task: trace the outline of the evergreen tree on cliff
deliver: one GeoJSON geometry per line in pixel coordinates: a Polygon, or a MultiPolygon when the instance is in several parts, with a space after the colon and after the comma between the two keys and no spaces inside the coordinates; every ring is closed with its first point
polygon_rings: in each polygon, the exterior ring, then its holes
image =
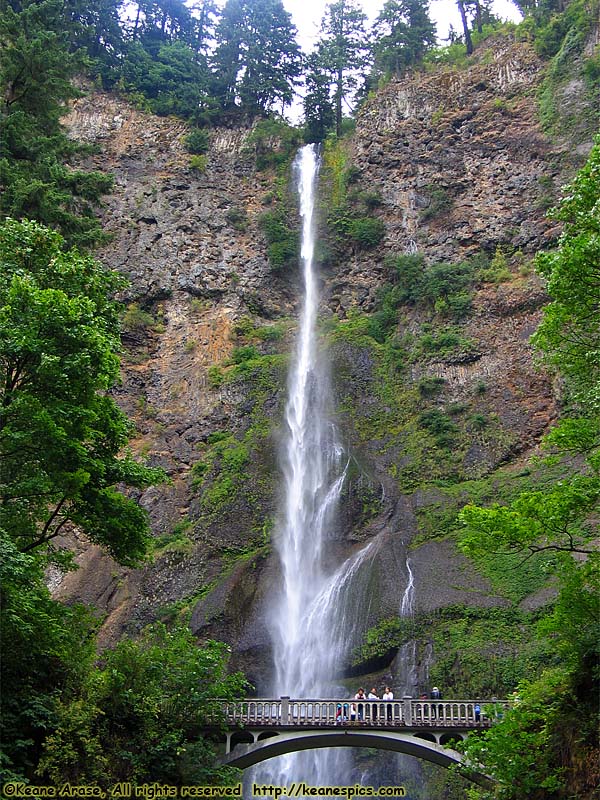
{"type": "Polygon", "coordinates": [[[427,0],[387,0],[375,21],[372,32],[375,40],[373,50],[375,72],[380,74],[401,73],[407,68],[421,62],[426,52],[436,45],[436,31],[435,26],[429,15],[429,4],[427,0]]]}
{"type": "Polygon", "coordinates": [[[317,44],[316,55],[320,68],[329,76],[333,94],[337,135],[341,134],[342,124],[342,106],[344,101],[357,86],[361,71],[365,69],[368,63],[369,44],[365,26],[367,17],[355,0],[337,0],[327,6],[321,25],[321,38],[317,44]]]}
{"type": "Polygon", "coordinates": [[[92,209],[103,193],[108,192],[113,182],[109,176],[73,168],[70,164],[82,148],[67,137],[60,120],[66,109],[66,102],[79,94],[70,81],[83,65],[80,49],[73,51],[72,29],[64,16],[64,4],[58,0],[46,0],[40,3],[13,3],[14,7],[6,7],[0,17],[0,86],[2,90],[0,117],[0,216],[33,218],[60,230],[70,245],[91,246],[103,237],[92,209]]]}
{"type": "Polygon", "coordinates": [[[317,53],[311,53],[307,60],[307,72],[305,77],[306,93],[303,101],[305,129],[305,140],[311,142],[322,142],[327,134],[335,126],[335,112],[330,93],[330,79],[320,63],[317,53]]]}
{"type": "Polygon", "coordinates": [[[281,0],[228,0],[216,30],[217,47],[213,58],[214,76],[214,91],[223,110],[227,111],[238,110],[250,117],[271,112],[279,103],[282,110],[291,103],[301,70],[301,53],[295,38],[296,30],[281,0]]]}

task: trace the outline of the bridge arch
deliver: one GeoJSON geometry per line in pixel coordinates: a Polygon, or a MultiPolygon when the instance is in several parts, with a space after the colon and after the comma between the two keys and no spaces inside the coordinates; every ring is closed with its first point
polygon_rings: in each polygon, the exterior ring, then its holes
{"type": "MultiPolygon", "coordinates": [[[[221,764],[245,769],[272,758],[290,753],[304,750],[334,747],[366,747],[392,751],[413,756],[447,768],[454,764],[461,765],[464,757],[456,751],[419,737],[406,733],[371,730],[345,730],[297,731],[273,735],[251,744],[238,744],[235,749],[219,759],[221,764]]],[[[476,783],[489,788],[493,783],[489,776],[470,771],[464,775],[476,783]]]]}

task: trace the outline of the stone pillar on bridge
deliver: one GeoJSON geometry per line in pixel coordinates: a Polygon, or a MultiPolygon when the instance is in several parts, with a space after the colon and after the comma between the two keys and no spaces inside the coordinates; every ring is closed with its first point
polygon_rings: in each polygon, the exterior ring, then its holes
{"type": "Polygon", "coordinates": [[[279,699],[281,699],[281,717],[280,724],[285,725],[289,724],[290,719],[289,717],[290,709],[289,704],[290,696],[284,696],[279,699]]]}
{"type": "Polygon", "coordinates": [[[403,695],[403,721],[406,726],[412,726],[412,696],[408,695],[403,695]]]}

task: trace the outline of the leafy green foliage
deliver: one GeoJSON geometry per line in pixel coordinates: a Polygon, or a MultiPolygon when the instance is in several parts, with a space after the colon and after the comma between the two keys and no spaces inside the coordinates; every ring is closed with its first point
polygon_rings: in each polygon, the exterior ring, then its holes
{"type": "Polygon", "coordinates": [[[126,91],[139,92],[147,99],[149,109],[160,116],[174,114],[201,122],[203,112],[209,102],[206,96],[208,88],[208,79],[206,73],[193,50],[183,41],[162,43],[157,52],[150,51],[140,42],[135,42],[130,45],[122,69],[121,85],[126,91]]]}
{"type": "MultiPolygon", "coordinates": [[[[539,644],[550,648],[561,661],[561,667],[547,668],[535,679],[528,677],[521,684],[513,707],[492,729],[476,737],[469,737],[464,747],[467,756],[474,765],[483,764],[500,783],[492,796],[506,800],[518,800],[523,794],[543,800],[549,797],[593,797],[597,786],[595,767],[598,753],[597,718],[598,663],[600,658],[600,642],[597,634],[598,598],[600,591],[600,574],[597,553],[580,565],[570,559],[562,559],[559,570],[560,590],[552,612],[542,617],[537,625],[539,644]]],[[[530,674],[537,674],[535,667],[530,674]]]]}
{"type": "Polygon", "coordinates": [[[385,233],[385,225],[381,219],[369,217],[360,217],[350,220],[347,231],[350,239],[357,243],[361,248],[371,248],[376,246],[383,240],[385,233]]]}
{"type": "MultiPolygon", "coordinates": [[[[539,104],[540,116],[543,126],[552,133],[569,130],[573,138],[585,141],[597,130],[599,118],[597,95],[594,85],[595,60],[593,55],[589,60],[585,58],[586,43],[592,30],[592,21],[600,9],[598,1],[574,0],[562,9],[562,13],[539,15],[536,24],[529,24],[528,29],[534,40],[535,47],[542,56],[551,60],[539,93],[539,104]],[[576,107],[562,101],[566,86],[573,80],[584,80],[588,86],[588,97],[579,102],[576,107]]],[[[534,23],[531,19],[525,22],[534,23]]]]}
{"type": "Polygon", "coordinates": [[[445,188],[433,185],[428,187],[429,193],[429,203],[425,209],[420,213],[420,218],[423,223],[440,216],[451,208],[452,200],[448,192],[445,188]]]}
{"type": "Polygon", "coordinates": [[[420,635],[423,628],[423,621],[412,617],[393,617],[382,620],[366,632],[363,643],[355,650],[352,661],[354,665],[362,664],[385,658],[390,662],[400,646],[420,635]]]}
{"type": "Polygon", "coordinates": [[[300,50],[295,38],[296,30],[287,11],[280,0],[228,0],[224,8],[216,30],[217,47],[213,57],[214,69],[214,91],[224,111],[240,110],[251,116],[270,113],[279,102],[283,108],[292,102],[294,90],[300,71],[300,50]]]}
{"type": "Polygon", "coordinates": [[[493,505],[489,509],[466,505],[459,518],[466,528],[460,539],[460,547],[470,556],[479,552],[512,553],[534,553],[546,551],[591,552],[586,544],[594,535],[594,526],[588,523],[590,516],[598,507],[600,495],[600,481],[597,476],[576,475],[545,492],[524,492],[508,506],[493,505]]]}
{"type": "Polygon", "coordinates": [[[388,664],[403,645],[414,640],[420,650],[427,646],[433,647],[434,660],[429,673],[430,684],[442,687],[446,697],[469,697],[482,700],[493,696],[504,697],[514,690],[518,683],[541,666],[551,665],[557,660],[550,645],[535,641],[536,615],[512,608],[451,605],[431,613],[385,619],[367,631],[363,644],[354,652],[353,665],[388,664]],[[495,632],[490,639],[490,629],[495,632]]]}
{"type": "Polygon", "coordinates": [[[401,74],[409,67],[421,63],[426,52],[436,45],[435,25],[429,16],[428,4],[422,0],[387,0],[375,21],[372,32],[375,38],[373,47],[374,59],[374,67],[376,74],[401,74]]]}
{"type": "Polygon", "coordinates": [[[364,249],[375,247],[383,240],[385,233],[385,226],[382,220],[378,218],[359,216],[354,212],[346,207],[332,209],[327,221],[341,242],[349,240],[364,249]]]}
{"type": "Polygon", "coordinates": [[[270,168],[283,168],[287,170],[302,140],[299,131],[282,120],[276,119],[265,119],[259,121],[253,128],[247,139],[247,147],[254,151],[257,170],[263,170],[270,168]]]}
{"type": "Polygon", "coordinates": [[[70,522],[82,527],[94,541],[106,547],[116,559],[128,564],[136,563],[145,552],[149,532],[145,512],[116,489],[117,484],[144,487],[161,478],[162,472],[144,467],[120,452],[127,442],[131,426],[114,401],[106,393],[118,378],[119,305],[108,297],[124,283],[121,277],[74,250],[65,251],[63,237],[35,223],[7,220],[0,228],[0,363],[2,367],[0,382],[0,523],[22,550],[29,550],[52,541],[70,522]]]}
{"type": "Polygon", "coordinates": [[[209,136],[206,130],[197,128],[193,130],[186,136],[184,141],[186,149],[189,153],[197,155],[205,154],[209,148],[210,143],[209,136]]]}
{"type": "Polygon", "coordinates": [[[438,409],[431,409],[421,413],[418,418],[419,424],[424,428],[434,435],[439,447],[448,448],[452,447],[454,440],[454,435],[459,432],[457,427],[448,416],[438,409]]]}
{"type": "Polygon", "coordinates": [[[189,160],[189,165],[190,169],[202,175],[206,170],[208,165],[208,159],[206,155],[192,155],[189,160]]]}
{"type": "MultiPolygon", "coordinates": [[[[336,133],[339,137],[342,133],[342,103],[349,93],[358,85],[358,71],[364,69],[368,61],[368,42],[365,28],[366,16],[356,0],[335,0],[327,4],[321,24],[321,37],[317,43],[312,64],[312,75],[317,76],[325,74],[329,76],[333,104],[335,111],[336,133]]],[[[324,97],[319,101],[321,113],[320,124],[324,129],[329,119],[330,109],[324,97]]]]}
{"type": "Polygon", "coordinates": [[[47,739],[38,772],[56,784],[63,781],[94,782],[106,787],[120,781],[139,783],[162,782],[177,786],[190,783],[225,784],[237,779],[237,771],[213,766],[214,753],[212,746],[203,736],[203,729],[208,721],[219,723],[220,711],[213,698],[231,699],[242,694],[247,684],[240,673],[228,675],[226,670],[227,650],[225,645],[210,640],[199,648],[188,629],[179,627],[171,631],[158,624],[146,630],[139,642],[123,641],[107,654],[102,668],[91,675],[81,701],[60,703],[56,729],[47,739]]]}
{"type": "Polygon", "coordinates": [[[438,394],[442,389],[445,383],[445,379],[437,376],[425,376],[418,381],[418,388],[419,394],[423,397],[432,397],[438,394]]]}
{"type": "Polygon", "coordinates": [[[268,244],[268,256],[271,266],[276,270],[297,265],[299,250],[298,232],[288,224],[288,219],[283,205],[279,205],[276,209],[265,212],[260,218],[259,222],[268,244]]]}
{"type": "Polygon", "coordinates": [[[596,411],[600,408],[600,337],[598,323],[598,307],[600,289],[600,140],[596,140],[587,163],[578,174],[554,213],[554,217],[564,222],[564,228],[559,240],[557,251],[540,254],[536,260],[537,268],[548,279],[548,292],[552,301],[545,311],[544,318],[532,340],[542,350],[544,361],[562,371],[568,381],[575,399],[596,411]]]}
{"type": "Polygon", "coordinates": [[[322,142],[335,125],[335,112],[330,93],[331,85],[329,76],[317,52],[312,52],[307,59],[305,82],[306,82],[306,91],[303,102],[305,127],[304,134],[305,142],[322,142]]]}
{"type": "Polygon", "coordinates": [[[387,258],[386,265],[393,272],[394,278],[393,284],[396,304],[411,304],[429,307],[444,316],[459,320],[469,313],[471,305],[471,296],[470,291],[476,275],[474,262],[462,262],[457,264],[437,263],[426,265],[422,254],[406,254],[387,258]]]}
{"type": "Polygon", "coordinates": [[[566,418],[548,435],[547,442],[567,464],[564,477],[543,491],[524,491],[508,505],[486,508],[467,506],[459,516],[466,527],[459,546],[475,558],[493,559],[498,551],[525,555],[553,575],[559,590],[552,614],[540,622],[540,635],[551,638],[562,665],[521,684],[518,704],[490,731],[468,741],[465,747],[469,759],[500,781],[494,797],[512,800],[525,796],[541,800],[545,798],[592,797],[597,783],[592,765],[598,756],[597,714],[599,642],[597,634],[599,575],[596,536],[600,462],[598,424],[598,372],[595,368],[600,338],[597,320],[598,290],[598,220],[600,148],[597,142],[585,167],[578,173],[556,215],[566,223],[556,252],[539,255],[539,268],[547,276],[552,300],[534,339],[548,362],[563,369],[578,404],[579,418],[566,418]],[[575,561],[573,553],[583,554],[575,561]]]}
{"type": "Polygon", "coordinates": [[[156,321],[150,312],[143,309],[136,303],[130,303],[122,317],[122,324],[124,329],[130,331],[143,331],[154,328],[156,321]]]}
{"type": "Polygon", "coordinates": [[[56,723],[57,708],[61,695],[67,702],[80,692],[94,655],[93,632],[95,625],[90,615],[80,606],[67,607],[52,600],[44,580],[44,563],[36,556],[19,552],[11,538],[0,528],[0,636],[2,660],[2,692],[0,696],[3,726],[10,736],[3,736],[0,748],[1,780],[33,778],[44,740],[56,723]]]}
{"type": "Polygon", "coordinates": [[[432,325],[428,323],[422,326],[421,331],[414,344],[411,354],[412,360],[428,359],[434,356],[439,357],[461,359],[470,356],[475,350],[475,343],[464,336],[459,328],[455,326],[447,326],[437,329],[432,325]]]}
{"type": "Polygon", "coordinates": [[[542,667],[553,664],[556,658],[550,645],[535,641],[535,615],[514,608],[500,607],[485,608],[458,606],[448,606],[432,618],[430,634],[433,642],[435,661],[431,668],[430,679],[433,684],[444,688],[447,697],[471,697],[479,700],[494,697],[507,697],[521,681],[542,667]]]}
{"type": "Polygon", "coordinates": [[[564,779],[556,766],[552,730],[560,721],[563,698],[567,683],[563,672],[558,669],[551,673],[546,671],[544,681],[538,681],[519,691],[519,702],[489,731],[480,736],[470,737],[464,749],[470,762],[475,766],[483,763],[502,783],[502,789],[496,795],[506,800],[526,797],[532,800],[543,800],[554,795],[564,787],[564,779]]]}

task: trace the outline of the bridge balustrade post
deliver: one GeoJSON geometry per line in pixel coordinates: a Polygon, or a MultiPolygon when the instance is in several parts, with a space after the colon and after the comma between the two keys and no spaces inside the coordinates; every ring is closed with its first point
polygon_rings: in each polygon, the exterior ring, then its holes
{"type": "Polygon", "coordinates": [[[281,725],[289,725],[290,721],[290,696],[284,696],[280,698],[281,700],[281,725]]]}
{"type": "Polygon", "coordinates": [[[409,695],[403,695],[403,714],[404,724],[408,726],[412,726],[412,697],[409,695]]]}

